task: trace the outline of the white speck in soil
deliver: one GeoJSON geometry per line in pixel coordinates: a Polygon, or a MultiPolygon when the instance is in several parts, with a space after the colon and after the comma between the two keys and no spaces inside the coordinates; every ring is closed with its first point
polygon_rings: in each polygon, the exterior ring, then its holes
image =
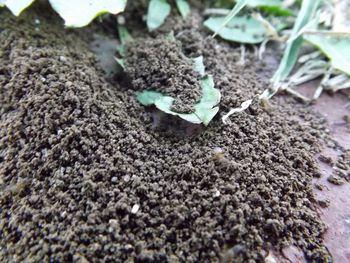
{"type": "Polygon", "coordinates": [[[140,205],[136,204],[132,207],[131,212],[133,214],[135,214],[139,211],[140,205]]]}
{"type": "Polygon", "coordinates": [[[117,183],[118,182],[118,178],[116,177],[112,177],[111,180],[112,183],[117,183]]]}
{"type": "Polygon", "coordinates": [[[220,195],[220,191],[216,190],[214,194],[214,197],[219,197],[220,195]]]}

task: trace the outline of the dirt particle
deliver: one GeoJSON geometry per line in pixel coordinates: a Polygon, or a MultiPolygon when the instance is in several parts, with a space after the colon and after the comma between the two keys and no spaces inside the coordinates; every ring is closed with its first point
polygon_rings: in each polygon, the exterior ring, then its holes
{"type": "Polygon", "coordinates": [[[319,160],[327,164],[328,164],[328,165],[333,167],[335,163],[333,159],[330,157],[326,156],[322,154],[319,156],[319,160]]]}
{"type": "Polygon", "coordinates": [[[323,200],[319,200],[317,201],[319,205],[323,208],[326,208],[330,206],[330,200],[329,199],[325,199],[323,200]]]}
{"type": "Polygon", "coordinates": [[[346,181],[342,178],[339,176],[335,174],[330,175],[327,179],[327,181],[335,185],[343,185],[346,181]]]}
{"type": "Polygon", "coordinates": [[[135,214],[139,211],[140,205],[137,204],[133,205],[133,206],[131,210],[131,213],[134,214],[135,214]]]}

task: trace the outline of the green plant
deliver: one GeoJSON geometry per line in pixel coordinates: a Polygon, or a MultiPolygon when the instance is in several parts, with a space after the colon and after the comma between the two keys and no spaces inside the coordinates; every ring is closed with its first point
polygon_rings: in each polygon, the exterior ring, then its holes
{"type": "MultiPolygon", "coordinates": [[[[149,106],[153,105],[160,110],[168,114],[174,115],[179,117],[189,122],[197,124],[203,123],[206,127],[219,111],[219,104],[221,97],[219,90],[214,88],[214,83],[213,79],[211,75],[202,75],[201,81],[202,95],[200,101],[194,105],[195,112],[186,114],[176,112],[171,110],[173,103],[175,99],[169,96],[163,95],[162,93],[151,90],[148,90],[137,93],[137,99],[141,104],[145,106],[149,106]]],[[[202,60],[202,57],[196,59],[198,60],[202,60]]]]}
{"type": "MultiPolygon", "coordinates": [[[[147,19],[147,26],[150,31],[154,30],[161,26],[170,13],[171,9],[171,5],[169,4],[167,0],[150,0],[148,8],[147,19]]],[[[185,0],[176,0],[176,4],[179,11],[182,16],[185,17],[190,13],[190,7],[187,1],[185,0]]]]}
{"type": "Polygon", "coordinates": [[[226,40],[231,41],[238,42],[246,44],[255,44],[263,42],[268,32],[262,23],[256,19],[250,16],[242,16],[238,17],[233,17],[227,24],[224,17],[211,17],[204,22],[204,26],[210,30],[217,33],[220,37],[226,40]],[[226,25],[222,28],[222,24],[226,25]]]}
{"type": "MultiPolygon", "coordinates": [[[[172,110],[172,108],[175,98],[166,95],[160,92],[150,89],[135,93],[137,99],[143,106],[154,106],[160,110],[168,114],[173,115],[192,123],[208,125],[213,118],[215,117],[219,110],[219,106],[218,105],[221,99],[221,95],[219,90],[215,88],[213,77],[205,73],[205,68],[202,55],[192,60],[187,58],[188,62],[193,64],[193,69],[201,75],[200,83],[202,95],[199,102],[194,105],[194,113],[179,113],[172,110]]],[[[124,26],[119,26],[118,29],[121,45],[117,48],[120,58],[116,58],[116,60],[124,69],[125,50],[125,46],[129,41],[133,41],[132,37],[124,26]]],[[[167,41],[176,41],[172,32],[167,37],[167,41]]]]}
{"type": "MultiPolygon", "coordinates": [[[[68,27],[81,27],[85,26],[91,22],[95,17],[105,13],[117,14],[123,11],[126,5],[126,0],[61,0],[48,0],[53,8],[65,21],[65,25],[68,27]]],[[[25,9],[35,1],[33,0],[0,0],[0,6],[5,6],[9,8],[12,13],[17,16],[25,9]]]]}
{"type": "MultiPolygon", "coordinates": [[[[284,90],[306,101],[312,100],[296,92],[296,87],[305,82],[317,78],[322,77],[321,83],[317,88],[312,99],[318,98],[323,90],[337,91],[341,89],[350,88],[350,30],[349,25],[340,25],[340,21],[349,21],[347,11],[350,7],[349,1],[338,1],[330,2],[318,0],[306,0],[294,1],[294,6],[285,6],[286,1],[278,0],[216,0],[213,8],[208,8],[205,13],[210,17],[203,23],[206,28],[225,40],[240,43],[243,51],[246,44],[253,45],[260,44],[258,58],[261,59],[267,42],[271,40],[278,41],[284,48],[284,52],[278,68],[271,80],[271,86],[257,96],[263,100],[267,100],[274,96],[278,91],[284,90]],[[315,52],[300,57],[299,52],[304,46],[314,47],[315,52]],[[323,18],[325,14],[333,14],[331,22],[323,18]],[[232,9],[226,9],[234,4],[232,9]],[[296,70],[296,64],[300,65],[296,70]]],[[[214,86],[211,76],[206,76],[201,57],[193,62],[202,77],[201,81],[203,95],[202,99],[195,107],[195,114],[189,115],[176,113],[170,110],[174,99],[152,90],[144,91],[138,94],[138,100],[145,105],[153,105],[169,114],[175,115],[193,122],[207,124],[217,114],[220,95],[214,86]]],[[[53,8],[65,21],[65,25],[69,27],[81,27],[87,25],[97,16],[103,13],[109,13],[116,14],[122,12],[125,8],[127,0],[48,0],[53,8]]],[[[162,25],[171,12],[171,6],[167,0],[149,0],[147,15],[147,27],[151,31],[162,25]]],[[[18,15],[35,0],[0,0],[0,6],[7,6],[14,15],[18,15]]],[[[120,57],[115,60],[124,68],[124,45],[133,39],[124,26],[118,26],[121,43],[118,50],[120,57]]],[[[190,14],[190,6],[186,0],[175,0],[178,11],[184,18],[190,14]]],[[[233,109],[223,117],[224,122],[232,114],[247,109],[253,100],[247,100],[238,108],[233,109]]]]}
{"type": "MultiPolygon", "coordinates": [[[[213,15],[203,23],[210,30],[214,32],[214,36],[218,35],[225,40],[246,44],[255,44],[262,43],[260,47],[260,56],[268,40],[279,40],[285,47],[283,56],[278,69],[271,80],[271,86],[258,96],[261,100],[268,100],[280,90],[284,90],[305,101],[310,100],[297,92],[295,89],[298,85],[315,78],[324,76],[312,99],[317,99],[323,90],[330,90],[334,92],[341,89],[350,88],[350,27],[341,27],[343,31],[336,30],[336,20],[348,21],[349,17],[346,18],[346,13],[349,3],[339,2],[333,3],[333,8],[338,11],[330,10],[331,3],[326,3],[319,0],[302,0],[300,4],[295,4],[292,10],[285,8],[282,1],[274,0],[238,0],[231,11],[224,9],[213,9],[207,10],[207,14],[213,15]],[[299,58],[299,50],[305,45],[312,45],[314,49],[321,51],[299,58]],[[334,14],[330,22],[320,18],[322,14],[334,14]],[[235,16],[244,9],[245,13],[254,12],[248,20],[247,16],[235,16]],[[298,61],[301,67],[292,75],[291,75],[298,61]],[[298,14],[293,22],[293,16],[294,12],[298,14]]],[[[232,114],[247,109],[253,100],[249,100],[242,103],[241,107],[233,109],[222,118],[224,122],[232,114]]],[[[228,0],[221,0],[219,4],[226,6],[232,1],[228,0]]]]}
{"type": "Polygon", "coordinates": [[[306,27],[315,24],[315,15],[320,2],[320,0],[304,0],[295,23],[291,34],[288,41],[287,40],[287,45],[284,54],[279,67],[272,80],[275,85],[279,82],[285,80],[292,70],[297,60],[299,51],[303,41],[303,37],[300,32],[306,27]]]}

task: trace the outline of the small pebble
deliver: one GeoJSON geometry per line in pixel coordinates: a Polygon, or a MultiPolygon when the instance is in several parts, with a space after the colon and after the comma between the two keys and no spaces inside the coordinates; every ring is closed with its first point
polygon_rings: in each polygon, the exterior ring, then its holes
{"type": "Polygon", "coordinates": [[[328,182],[329,182],[335,185],[343,185],[345,182],[345,180],[338,176],[339,175],[333,174],[327,178],[328,182]]]}
{"type": "Polygon", "coordinates": [[[112,177],[111,180],[112,183],[117,183],[118,182],[118,178],[116,177],[112,177]]]}
{"type": "Polygon", "coordinates": [[[220,191],[216,190],[214,194],[214,197],[219,197],[220,195],[220,191]]]}
{"type": "Polygon", "coordinates": [[[136,204],[132,207],[131,212],[133,214],[135,214],[139,211],[140,205],[136,204]]]}
{"type": "Polygon", "coordinates": [[[60,56],[59,59],[61,62],[66,62],[67,60],[68,59],[64,56],[60,56]]]}

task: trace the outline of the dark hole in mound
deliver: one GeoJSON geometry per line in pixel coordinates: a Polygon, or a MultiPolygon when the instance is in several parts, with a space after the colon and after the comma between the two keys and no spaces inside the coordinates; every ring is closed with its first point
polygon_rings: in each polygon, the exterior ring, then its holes
{"type": "Polygon", "coordinates": [[[199,135],[202,130],[204,129],[203,125],[199,124],[194,124],[181,119],[175,116],[170,115],[156,109],[151,109],[150,112],[152,115],[152,128],[166,136],[175,136],[181,138],[185,138],[187,137],[192,138],[199,135]]]}

